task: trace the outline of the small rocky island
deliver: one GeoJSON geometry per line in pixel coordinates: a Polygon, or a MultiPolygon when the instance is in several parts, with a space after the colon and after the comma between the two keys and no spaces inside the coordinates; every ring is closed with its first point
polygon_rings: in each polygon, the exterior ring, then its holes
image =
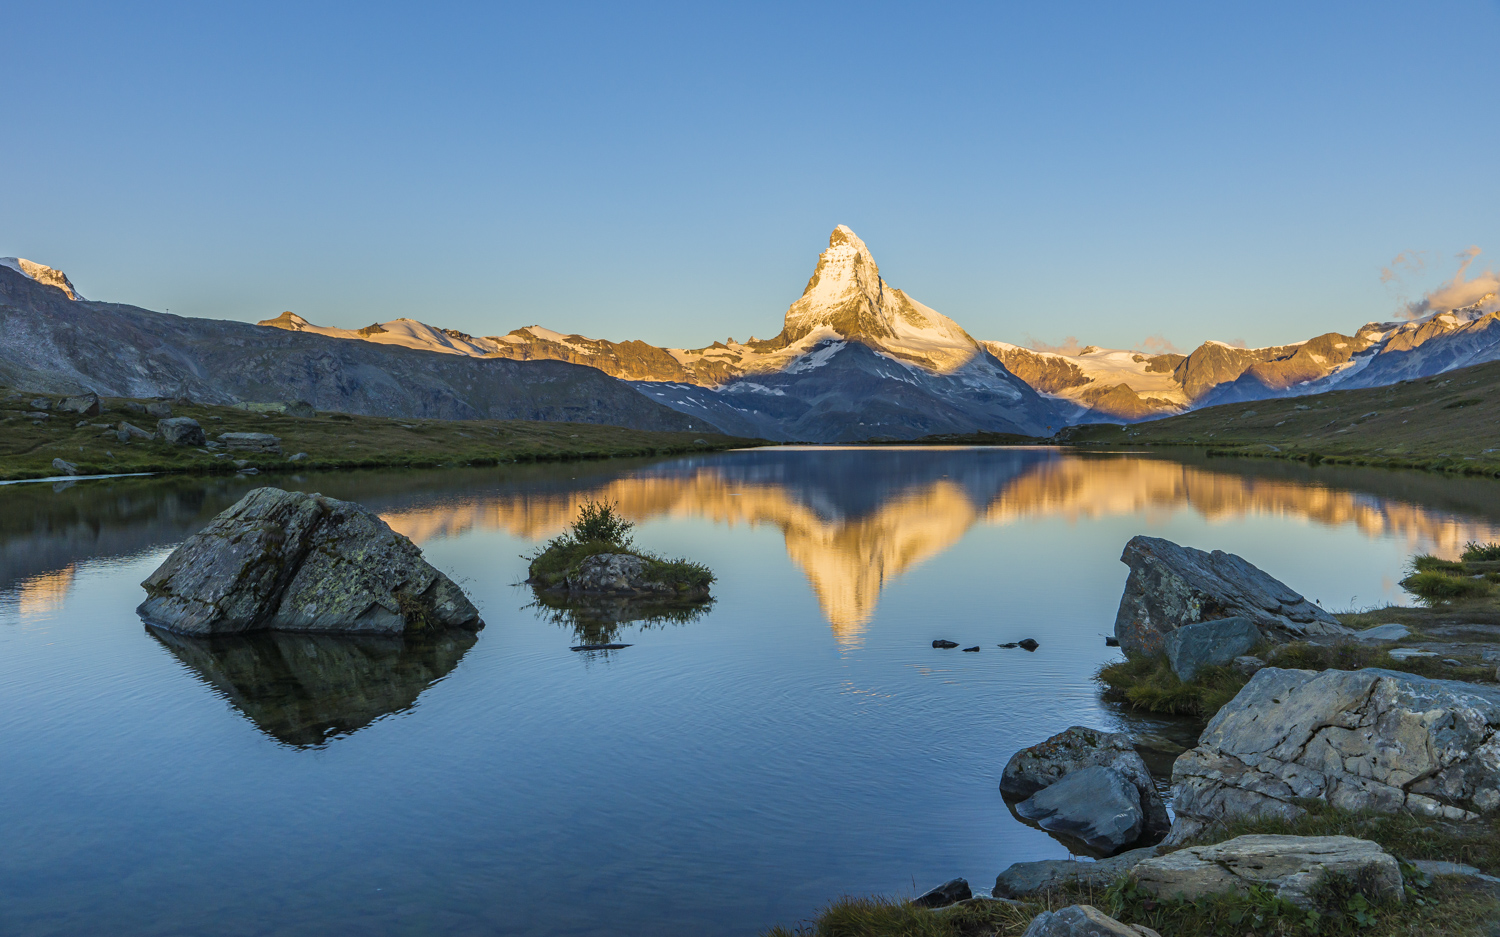
{"type": "Polygon", "coordinates": [[[419,548],[370,511],[357,504],[313,494],[266,487],[253,490],[178,547],[142,584],[149,596],[136,610],[148,624],[182,634],[207,635],[267,630],[375,634],[401,634],[455,628],[476,631],[484,627],[477,610],[458,586],[424,560],[419,548]]]}
{"type": "Polygon", "coordinates": [[[573,626],[586,647],[611,641],[619,626],[630,621],[691,621],[711,603],[710,588],[715,576],[705,565],[685,559],[668,559],[637,550],[633,544],[633,523],[620,516],[614,504],[586,502],[568,531],[550,541],[530,559],[527,582],[536,590],[539,605],[556,611],[560,620],[573,626]]]}

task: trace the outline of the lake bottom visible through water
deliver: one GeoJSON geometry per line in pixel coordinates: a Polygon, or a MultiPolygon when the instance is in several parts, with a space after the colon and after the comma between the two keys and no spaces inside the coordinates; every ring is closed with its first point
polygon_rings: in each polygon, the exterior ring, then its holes
{"type": "Polygon", "coordinates": [[[1239,554],[1331,610],[1406,601],[1396,583],[1411,553],[1455,554],[1466,540],[1500,540],[1500,485],[1431,475],[1127,453],[1087,455],[1045,448],[795,447],[654,460],[247,478],[136,478],[0,487],[0,843],[0,934],[51,935],[757,934],[776,923],[794,925],[840,894],[910,895],[960,875],[982,890],[1011,862],[1070,856],[1068,845],[1016,819],[996,789],[1009,755],[1076,723],[1126,733],[1160,748],[1150,761],[1165,781],[1175,746],[1192,745],[1197,725],[1130,715],[1100,700],[1094,674],[1118,652],[1106,646],[1126,574],[1119,552],[1137,533],[1239,554]],[[481,632],[417,638],[266,634],[198,640],[146,628],[135,614],[142,580],[183,540],[252,488],[265,483],[321,492],[371,507],[467,591],[488,624],[481,632]],[[633,522],[639,547],[705,562],[717,575],[710,607],[680,620],[583,622],[540,604],[524,584],[526,555],[563,530],[586,500],[613,502],[633,522]],[[569,649],[601,637],[630,647],[601,653],[569,649]],[[997,647],[1030,636],[1036,652],[997,647]],[[939,637],[981,652],[933,649],[939,637]]]}

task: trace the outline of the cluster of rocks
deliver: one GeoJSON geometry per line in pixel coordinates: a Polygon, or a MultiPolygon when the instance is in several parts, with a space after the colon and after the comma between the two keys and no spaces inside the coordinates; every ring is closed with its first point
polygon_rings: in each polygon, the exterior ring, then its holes
{"type": "MultiPolygon", "coordinates": [[[[1193,747],[1176,759],[1172,771],[1174,817],[1171,823],[1142,758],[1125,736],[1077,726],[1012,756],[1000,782],[1018,814],[1105,857],[1093,862],[1053,860],[1016,863],[998,875],[993,892],[994,900],[1028,899],[1069,886],[1104,887],[1126,876],[1138,891],[1161,898],[1192,901],[1210,895],[1262,891],[1311,910],[1319,886],[1330,876],[1342,876],[1374,903],[1405,900],[1401,863],[1375,842],[1346,836],[1244,835],[1206,846],[1191,843],[1238,820],[1296,820],[1314,800],[1344,811],[1406,812],[1452,822],[1472,821],[1500,810],[1500,687],[1429,678],[1382,669],[1310,671],[1271,667],[1249,653],[1260,646],[1289,641],[1391,643],[1410,635],[1400,624],[1352,633],[1320,608],[1247,562],[1231,554],[1193,550],[1157,538],[1136,537],[1122,556],[1131,570],[1115,629],[1121,648],[1131,656],[1163,656],[1183,681],[1193,680],[1206,666],[1229,664],[1252,677],[1246,686],[1214,716],[1193,747]]],[[[1036,916],[1027,937],[1152,934],[1149,929],[1122,923],[1085,904],[1036,916]]],[[[1427,874],[1453,874],[1500,886],[1477,869],[1449,862],[1416,862],[1427,874]]],[[[950,883],[924,896],[931,904],[956,891],[950,883]]]]}
{"type": "Polygon", "coordinates": [[[323,496],[266,487],[253,490],[176,549],[142,584],[148,595],[137,611],[149,624],[186,634],[236,633],[259,630],[324,631],[387,634],[455,628],[473,631],[484,627],[476,609],[456,584],[426,562],[417,546],[360,505],[323,496]]]}

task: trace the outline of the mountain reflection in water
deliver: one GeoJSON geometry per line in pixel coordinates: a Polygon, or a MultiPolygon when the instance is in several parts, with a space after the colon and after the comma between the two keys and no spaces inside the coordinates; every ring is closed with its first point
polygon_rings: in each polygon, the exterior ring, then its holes
{"type": "Polygon", "coordinates": [[[380,718],[409,709],[424,690],[449,674],[477,639],[477,634],[460,630],[432,636],[350,635],[269,632],[203,637],[181,635],[147,626],[147,632],[265,733],[283,744],[298,748],[321,747],[334,738],[357,731],[380,718]]]}
{"type": "MultiPolygon", "coordinates": [[[[1467,540],[1500,540],[1500,523],[1335,486],[1331,471],[1312,481],[1302,466],[1258,465],[1265,473],[1222,470],[1246,465],[1221,460],[1212,467],[1163,459],[1075,455],[1045,448],[987,449],[877,448],[863,449],[798,447],[735,453],[733,459],[684,459],[570,490],[495,492],[457,503],[382,512],[388,523],[418,543],[475,529],[497,529],[537,541],[560,533],[588,500],[615,502],[626,516],[639,523],[659,517],[704,517],[723,524],[773,525],[781,530],[788,554],[804,573],[839,641],[856,642],[872,617],[884,584],[949,548],[977,524],[1004,525],[1037,518],[1091,519],[1140,513],[1165,515],[1187,508],[1210,520],[1262,515],[1301,518],[1325,526],[1353,525],[1369,537],[1396,536],[1411,549],[1455,557],[1467,540]]],[[[1367,477],[1399,484],[1398,472],[1367,477]]]]}

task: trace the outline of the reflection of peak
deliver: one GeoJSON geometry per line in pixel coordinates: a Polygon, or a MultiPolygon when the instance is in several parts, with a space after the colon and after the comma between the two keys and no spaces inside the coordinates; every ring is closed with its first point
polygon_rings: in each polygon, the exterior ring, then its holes
{"type": "Polygon", "coordinates": [[[321,747],[333,738],[355,732],[383,716],[410,708],[427,687],[448,674],[478,638],[470,632],[454,632],[428,637],[404,636],[371,636],[270,632],[202,638],[176,634],[147,626],[147,631],[268,735],[284,744],[300,748],[321,747]]]}

